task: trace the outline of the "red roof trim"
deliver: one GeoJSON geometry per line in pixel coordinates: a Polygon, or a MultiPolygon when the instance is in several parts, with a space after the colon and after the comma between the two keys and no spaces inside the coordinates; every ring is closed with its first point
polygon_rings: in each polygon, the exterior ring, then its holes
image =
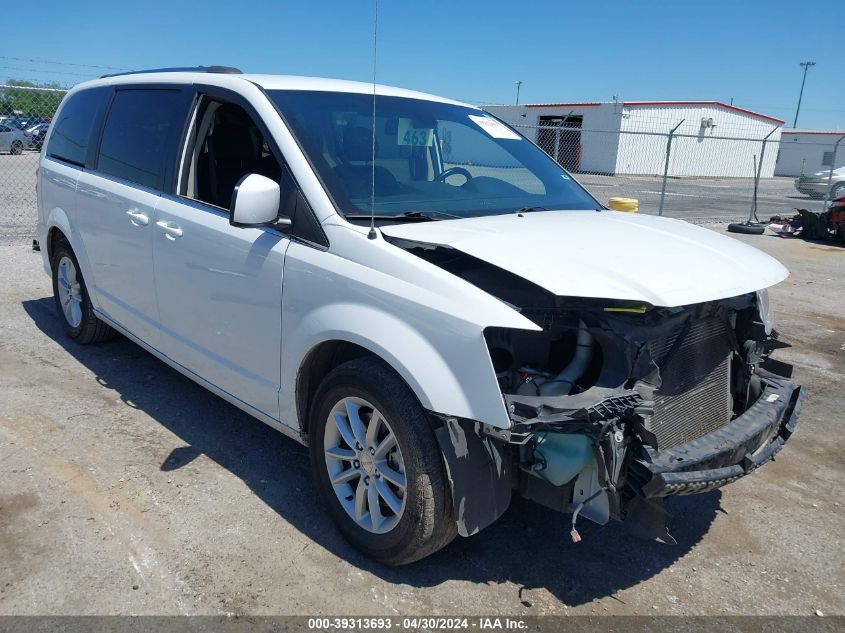
{"type": "Polygon", "coordinates": [[[624,102],[622,106],[630,107],[667,106],[679,105],[698,106],[706,105],[719,107],[756,117],[765,120],[777,123],[783,125],[785,121],[749,110],[735,106],[716,101],[639,101],[637,102],[624,102]]]}
{"type": "Polygon", "coordinates": [[[537,104],[525,104],[525,107],[532,108],[562,107],[596,107],[602,105],[602,103],[596,102],[591,102],[589,103],[559,103],[537,104]]]}
{"type": "Polygon", "coordinates": [[[783,130],[782,135],[788,134],[801,135],[824,135],[841,136],[845,136],[845,131],[838,132],[832,131],[795,131],[783,130]]]}

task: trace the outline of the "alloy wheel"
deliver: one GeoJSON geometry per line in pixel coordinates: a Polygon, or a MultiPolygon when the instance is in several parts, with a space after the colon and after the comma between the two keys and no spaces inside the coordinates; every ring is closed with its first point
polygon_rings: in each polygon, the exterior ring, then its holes
{"type": "Polygon", "coordinates": [[[81,324],[83,316],[82,307],[82,291],[75,264],[69,256],[63,256],[58,263],[57,272],[57,288],[60,302],[65,319],[72,328],[76,328],[81,324]]]}
{"type": "Polygon", "coordinates": [[[399,523],[406,505],[406,478],[404,461],[394,433],[387,420],[372,404],[361,398],[348,397],[335,404],[328,417],[324,434],[325,463],[333,489],[342,507],[358,526],[369,532],[380,534],[390,532],[399,523]]]}

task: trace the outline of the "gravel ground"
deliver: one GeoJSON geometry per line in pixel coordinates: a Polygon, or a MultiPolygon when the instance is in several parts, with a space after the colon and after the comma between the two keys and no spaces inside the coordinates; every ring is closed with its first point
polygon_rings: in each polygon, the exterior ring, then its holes
{"type": "Polygon", "coordinates": [[[766,236],[742,238],[780,258],[793,275],[771,293],[781,332],[795,346],[780,352],[781,359],[797,364],[796,377],[810,392],[796,435],[773,464],[720,491],[671,501],[677,547],[633,540],[619,525],[578,524],[584,542],[571,544],[565,517],[518,499],[500,522],[470,539],[459,539],[439,554],[407,568],[389,569],[368,562],[342,541],[315,499],[306,450],[203,390],[123,338],[95,347],[78,347],[63,337],[39,255],[19,243],[0,247],[0,432],[0,615],[19,614],[497,614],[523,616],[551,614],[845,614],[843,519],[845,472],[840,424],[845,354],[845,248],[766,236]]]}
{"type": "MultiPolygon", "coordinates": [[[[749,217],[753,195],[753,178],[669,178],[667,184],[664,205],[664,215],[698,223],[744,220],[749,217]]],[[[641,213],[658,214],[662,178],[650,176],[601,176],[584,174],[575,176],[595,196],[604,204],[612,195],[638,199],[641,213]]],[[[796,191],[794,187],[794,178],[776,177],[760,180],[758,192],[757,213],[760,220],[766,220],[775,215],[794,216],[796,207],[821,210],[825,201],[812,199],[796,191]]]]}

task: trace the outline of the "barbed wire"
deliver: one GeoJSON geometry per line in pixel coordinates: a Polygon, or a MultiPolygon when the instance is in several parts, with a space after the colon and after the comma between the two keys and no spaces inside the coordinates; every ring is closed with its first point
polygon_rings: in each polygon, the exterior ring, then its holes
{"type": "Polygon", "coordinates": [[[0,69],[13,71],[49,75],[54,75],[73,76],[93,78],[97,77],[100,75],[89,73],[84,74],[82,73],[77,73],[65,71],[58,71],[38,69],[25,68],[9,66],[4,66],[0,65],[0,69]]]}
{"type": "Polygon", "coordinates": [[[107,70],[114,70],[125,71],[129,69],[118,67],[89,64],[85,64],[61,61],[47,60],[6,56],[0,55],[0,59],[12,61],[17,61],[31,63],[49,64],[78,67],[107,70]]]}

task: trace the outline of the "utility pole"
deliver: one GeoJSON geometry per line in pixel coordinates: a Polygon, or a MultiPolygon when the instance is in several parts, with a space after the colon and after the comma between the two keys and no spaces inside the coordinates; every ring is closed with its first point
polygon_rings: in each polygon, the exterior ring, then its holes
{"type": "Polygon", "coordinates": [[[518,106],[519,102],[520,89],[523,82],[520,80],[515,81],[516,87],[516,103],[518,106]]]}
{"type": "Polygon", "coordinates": [[[804,69],[802,82],[794,121],[793,128],[796,128],[799,113],[808,69],[812,66],[816,65],[816,62],[810,61],[805,61],[798,64],[804,69]]]}

